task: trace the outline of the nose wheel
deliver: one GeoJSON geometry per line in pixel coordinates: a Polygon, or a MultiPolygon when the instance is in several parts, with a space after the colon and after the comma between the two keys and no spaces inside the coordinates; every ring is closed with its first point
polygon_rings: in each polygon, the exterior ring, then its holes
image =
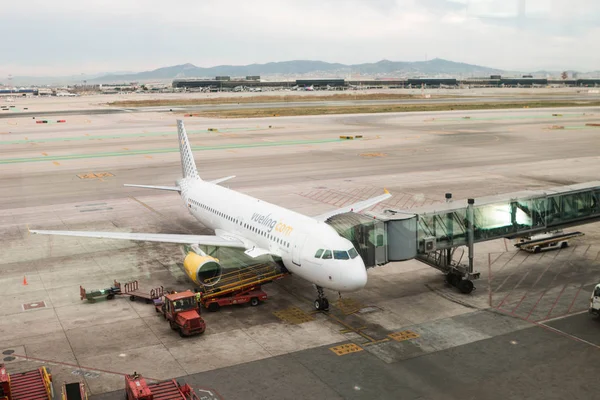
{"type": "Polygon", "coordinates": [[[319,311],[328,311],[329,307],[329,303],[327,298],[326,298],[322,287],[317,286],[318,298],[315,300],[314,305],[316,310],[319,311]]]}

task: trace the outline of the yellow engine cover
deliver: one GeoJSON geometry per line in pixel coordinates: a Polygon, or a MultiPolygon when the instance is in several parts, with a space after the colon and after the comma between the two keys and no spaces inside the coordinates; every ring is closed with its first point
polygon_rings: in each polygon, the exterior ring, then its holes
{"type": "Polygon", "coordinates": [[[213,257],[209,256],[203,256],[191,251],[190,251],[185,258],[183,263],[184,269],[189,278],[197,285],[201,285],[202,283],[198,281],[198,270],[202,268],[203,265],[214,262],[219,263],[219,260],[213,257]]]}

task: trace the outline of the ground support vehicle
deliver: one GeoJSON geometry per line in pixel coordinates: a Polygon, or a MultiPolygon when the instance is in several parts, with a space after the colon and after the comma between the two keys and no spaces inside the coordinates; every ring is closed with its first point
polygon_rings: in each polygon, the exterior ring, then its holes
{"type": "Polygon", "coordinates": [[[257,306],[262,301],[267,300],[267,294],[261,289],[261,285],[269,283],[287,276],[288,272],[283,272],[274,265],[266,264],[262,264],[245,268],[224,274],[219,279],[213,286],[209,280],[207,285],[201,289],[201,304],[210,311],[216,311],[222,306],[236,304],[241,304],[249,302],[253,306],[257,306]]]}
{"type": "Polygon", "coordinates": [[[162,313],[164,319],[168,320],[172,329],[178,331],[181,337],[185,337],[204,333],[206,326],[205,322],[201,316],[200,309],[196,299],[196,294],[189,290],[186,291],[164,295],[160,301],[155,301],[155,308],[157,312],[162,313]]]}
{"type": "Polygon", "coordinates": [[[45,367],[41,367],[35,370],[20,373],[8,374],[3,364],[0,364],[0,400],[49,400],[54,399],[54,393],[52,383],[52,377],[49,370],[45,367]]]}
{"type": "Polygon", "coordinates": [[[112,286],[108,288],[104,289],[98,289],[86,290],[80,285],[80,300],[86,299],[90,302],[94,302],[98,298],[104,297],[108,300],[112,300],[117,295],[121,294],[121,288],[119,283],[115,280],[112,286]]]}
{"type": "Polygon", "coordinates": [[[82,382],[67,383],[65,382],[62,387],[62,400],[87,400],[88,398],[84,383],[82,382]]]}
{"type": "Polygon", "coordinates": [[[600,316],[600,284],[596,285],[593,291],[590,299],[590,303],[588,311],[591,314],[598,316],[600,316]]]}
{"type": "Polygon", "coordinates": [[[134,372],[134,375],[125,375],[126,393],[126,400],[200,400],[191,387],[187,384],[181,385],[174,379],[156,383],[148,384],[141,375],[134,372]]]}
{"type": "Polygon", "coordinates": [[[156,287],[149,290],[141,288],[140,289],[139,282],[136,280],[125,283],[123,286],[122,284],[121,295],[128,295],[131,301],[135,301],[137,299],[144,299],[148,303],[150,303],[164,295],[164,290],[163,286],[156,287]]]}
{"type": "Polygon", "coordinates": [[[583,236],[584,234],[580,232],[563,233],[561,230],[556,232],[552,232],[536,235],[530,237],[520,238],[514,246],[518,248],[529,252],[538,253],[545,250],[564,248],[568,247],[568,241],[576,237],[583,236]]]}

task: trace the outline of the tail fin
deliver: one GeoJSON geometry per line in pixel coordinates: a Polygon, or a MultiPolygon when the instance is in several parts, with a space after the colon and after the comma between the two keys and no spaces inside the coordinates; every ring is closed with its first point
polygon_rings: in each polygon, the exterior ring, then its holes
{"type": "Polygon", "coordinates": [[[190,146],[188,138],[183,121],[184,120],[177,120],[178,133],[180,153],[182,169],[183,177],[186,178],[190,177],[200,179],[190,146]]]}

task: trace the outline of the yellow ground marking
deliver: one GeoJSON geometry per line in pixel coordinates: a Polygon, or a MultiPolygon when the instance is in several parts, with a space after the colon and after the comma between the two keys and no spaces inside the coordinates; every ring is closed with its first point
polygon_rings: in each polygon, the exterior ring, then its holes
{"type": "Polygon", "coordinates": [[[124,150],[129,150],[129,148],[123,147],[125,148],[121,148],[124,150]]]}
{"type": "Polygon", "coordinates": [[[143,157],[146,157],[144,158],[152,159],[152,156],[147,155],[143,157]]]}
{"type": "Polygon", "coordinates": [[[81,179],[98,179],[102,180],[102,178],[112,177],[115,175],[114,174],[107,172],[101,172],[97,173],[93,173],[79,174],[77,176],[81,179]]]}
{"type": "Polygon", "coordinates": [[[334,352],[336,355],[340,356],[352,353],[359,352],[364,350],[363,348],[353,343],[348,343],[350,344],[338,345],[340,346],[331,347],[330,350],[334,352]]]}
{"type": "Polygon", "coordinates": [[[377,140],[381,138],[381,137],[382,136],[378,135],[372,138],[366,138],[362,140],[377,140]]]}
{"type": "Polygon", "coordinates": [[[40,154],[43,154],[41,155],[48,156],[48,154],[44,152],[40,154]]]}
{"type": "Polygon", "coordinates": [[[366,343],[363,344],[364,347],[376,344],[387,342],[391,339],[388,338],[384,338],[382,339],[366,343]]]}
{"type": "Polygon", "coordinates": [[[392,333],[387,336],[391,338],[392,339],[398,341],[403,341],[418,338],[419,336],[418,334],[414,332],[409,330],[404,330],[406,331],[395,332],[397,333],[392,333]]]}
{"type": "Polygon", "coordinates": [[[363,157],[387,157],[387,154],[385,153],[378,152],[376,153],[361,153],[360,156],[363,157]]]}
{"type": "Polygon", "coordinates": [[[362,305],[357,301],[351,298],[342,298],[337,301],[336,300],[335,306],[339,309],[346,315],[352,314],[358,311],[362,308],[362,305]]]}
{"type": "Polygon", "coordinates": [[[286,322],[293,324],[299,324],[312,321],[314,320],[314,317],[310,315],[302,310],[294,306],[292,306],[285,309],[272,313],[280,319],[286,322]]]}
{"type": "Polygon", "coordinates": [[[59,162],[55,161],[54,160],[53,164],[58,166],[61,164],[59,162]]]}

